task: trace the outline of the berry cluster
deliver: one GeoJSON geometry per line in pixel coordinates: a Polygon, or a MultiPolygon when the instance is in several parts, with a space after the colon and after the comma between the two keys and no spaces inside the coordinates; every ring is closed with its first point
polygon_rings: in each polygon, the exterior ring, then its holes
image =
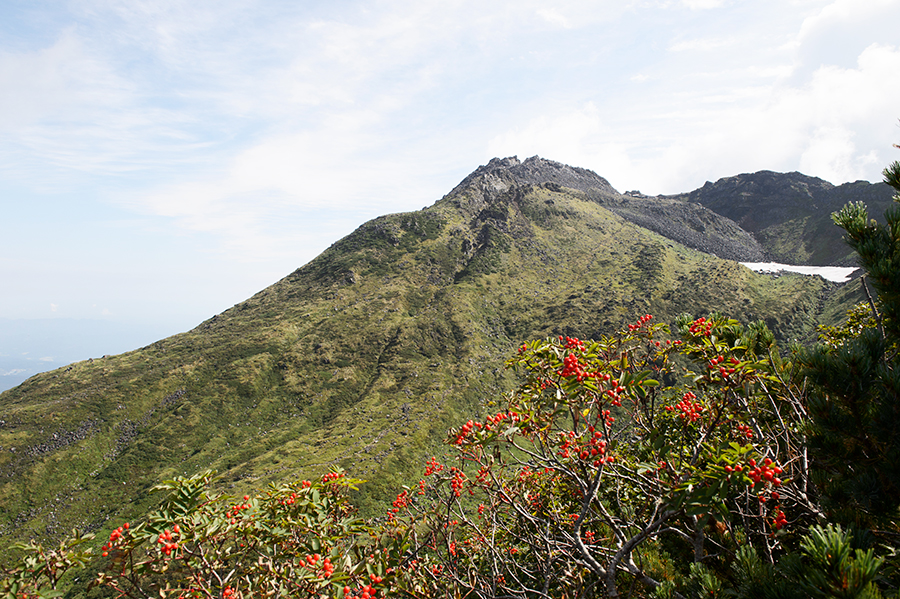
{"type": "MultiPolygon", "coordinates": [[[[758,499],[761,506],[767,502],[766,489],[770,489],[769,498],[776,502],[781,499],[780,493],[774,489],[781,486],[784,482],[777,476],[783,472],[782,468],[774,463],[770,458],[765,458],[761,465],[754,459],[749,459],[746,465],[738,464],[733,466],[727,465],[723,468],[729,476],[734,473],[747,476],[752,482],[752,487],[763,486],[758,494],[758,499]]],[[[787,522],[780,505],[775,505],[775,518],[773,525],[776,530],[780,530],[787,522]]]]}
{"type": "Polygon", "coordinates": [[[607,426],[611,426],[615,422],[615,418],[611,414],[610,410],[604,410],[601,412],[601,416],[605,422],[607,426]]]}
{"type": "Polygon", "coordinates": [[[424,475],[429,476],[434,473],[442,471],[445,467],[437,461],[435,457],[432,457],[426,464],[426,469],[424,475]]]}
{"type": "MultiPolygon", "coordinates": [[[[593,378],[600,382],[610,382],[612,378],[610,374],[599,371],[588,372],[574,354],[567,354],[563,360],[563,368],[557,371],[557,374],[562,377],[569,377],[574,376],[579,383],[589,378],[593,378]]],[[[611,398],[613,405],[620,405],[620,394],[626,389],[616,383],[610,389],[604,392],[611,398]]],[[[542,383],[542,389],[546,387],[542,383]]]]}
{"type": "Polygon", "coordinates": [[[462,445],[467,436],[471,433],[476,423],[472,420],[470,420],[462,426],[459,431],[454,442],[455,445],[462,445]]]}
{"type": "Polygon", "coordinates": [[[709,337],[714,323],[713,321],[708,321],[703,316],[693,321],[689,328],[690,334],[705,336],[709,337]]]}
{"type": "Polygon", "coordinates": [[[392,504],[394,508],[403,508],[408,506],[409,502],[408,491],[405,490],[398,494],[396,498],[392,504]]]}
{"type": "Polygon", "coordinates": [[[764,480],[771,483],[776,487],[782,484],[781,479],[776,476],[782,473],[782,468],[776,465],[772,467],[773,461],[769,458],[765,458],[762,465],[757,466],[756,461],[752,459],[748,462],[752,469],[746,474],[757,484],[764,480]]]}
{"type": "Polygon", "coordinates": [[[343,477],[345,475],[340,472],[329,472],[324,475],[322,480],[323,484],[325,484],[343,477]]]}
{"type": "MultiPolygon", "coordinates": [[[[353,595],[354,591],[348,586],[343,587],[345,599],[371,599],[377,596],[377,589],[371,585],[366,585],[359,589],[360,593],[359,595],[353,595]]],[[[373,584],[379,584],[383,581],[382,577],[371,574],[370,579],[373,584]]]]}
{"type": "Polygon", "coordinates": [[[561,443],[558,451],[558,455],[565,458],[576,457],[583,461],[591,461],[593,466],[598,467],[604,462],[609,463],[613,462],[614,458],[610,455],[606,455],[607,442],[602,439],[602,432],[591,426],[588,430],[591,435],[585,444],[579,445],[578,441],[575,437],[574,431],[570,431],[566,434],[561,432],[560,437],[561,443]]]}
{"type": "Polygon", "coordinates": [[[712,371],[717,370],[723,379],[725,379],[736,371],[735,370],[734,366],[740,365],[740,361],[736,358],[732,356],[729,360],[729,363],[733,366],[727,367],[722,365],[725,360],[725,356],[719,355],[714,357],[707,366],[708,370],[712,371]]]}
{"type": "Polygon", "coordinates": [[[489,416],[486,418],[484,426],[486,430],[490,430],[490,426],[498,424],[505,420],[509,420],[512,422],[520,422],[520,417],[518,413],[512,410],[506,413],[502,412],[497,413],[494,417],[489,416]]]}
{"type": "MultiPolygon", "coordinates": [[[[482,465],[479,469],[476,475],[476,480],[477,484],[481,485],[485,485],[489,484],[491,477],[491,472],[490,465],[482,465]]],[[[521,472],[520,474],[520,481],[521,479],[521,472]]],[[[524,467],[527,469],[527,466],[524,467]]]]}
{"type": "Polygon", "coordinates": [[[780,530],[787,524],[787,520],[784,513],[781,509],[777,509],[775,514],[775,518],[773,522],[773,526],[776,530],[780,530]]]}
{"type": "MultiPolygon", "coordinates": [[[[621,406],[621,393],[625,391],[625,388],[620,385],[616,385],[616,386],[609,389],[604,392],[610,398],[612,405],[619,407],[621,406]]],[[[610,375],[606,375],[607,380],[610,375]]]]}
{"type": "Polygon", "coordinates": [[[677,410],[681,412],[678,415],[683,421],[692,423],[701,418],[703,409],[702,403],[695,401],[696,395],[690,391],[685,393],[681,400],[674,406],[665,406],[666,411],[672,411],[677,410]]]}
{"type": "Polygon", "coordinates": [[[743,437],[747,439],[753,439],[754,435],[750,427],[745,424],[740,423],[735,426],[736,433],[739,437],[743,437]]]}
{"type": "Polygon", "coordinates": [[[559,336],[559,342],[564,343],[564,347],[571,350],[576,349],[581,351],[585,351],[585,346],[583,342],[577,338],[574,338],[566,336],[559,336]]]}
{"type": "Polygon", "coordinates": [[[115,547],[118,541],[120,541],[126,533],[125,533],[129,528],[129,523],[125,523],[116,529],[110,534],[109,541],[101,547],[103,557],[108,556],[108,552],[115,547]]]}
{"type": "Polygon", "coordinates": [[[646,314],[639,318],[636,324],[629,324],[628,327],[629,332],[631,332],[640,329],[647,322],[653,318],[651,314],[646,314]]]}
{"type": "Polygon", "coordinates": [[[173,533],[176,535],[180,535],[180,529],[178,524],[174,524],[171,532],[167,529],[159,535],[157,542],[162,546],[161,550],[167,557],[171,555],[172,551],[178,548],[177,542],[173,540],[173,533]]]}
{"type": "MultiPolygon", "coordinates": [[[[393,507],[387,511],[387,515],[390,520],[393,521],[395,515],[399,513],[402,508],[408,507],[409,503],[409,496],[408,491],[405,490],[398,494],[396,498],[392,503],[393,507]]],[[[424,486],[424,481],[421,481],[423,488],[424,486]]],[[[420,492],[424,494],[424,489],[420,492]]]]}
{"type": "Polygon", "coordinates": [[[523,482],[529,479],[534,473],[527,464],[520,468],[516,477],[519,482],[523,482]]]}
{"type": "Polygon", "coordinates": [[[557,373],[562,377],[566,377],[575,376],[579,383],[589,376],[588,372],[584,370],[584,369],[578,358],[575,354],[570,353],[565,356],[563,361],[564,367],[557,373]]]}
{"type": "Polygon", "coordinates": [[[230,519],[230,524],[235,524],[237,520],[235,519],[240,515],[241,511],[250,509],[249,503],[247,503],[250,499],[248,495],[244,495],[243,499],[245,503],[236,504],[225,510],[225,517],[230,519]]]}
{"type": "MultiPolygon", "coordinates": [[[[774,487],[782,486],[782,480],[776,476],[782,473],[782,468],[776,465],[773,466],[773,461],[769,458],[765,458],[762,465],[757,465],[757,461],[753,459],[748,460],[748,468],[746,475],[753,481],[754,485],[771,483],[774,487]]],[[[723,468],[727,474],[737,473],[742,474],[744,471],[744,466],[739,463],[734,466],[727,465],[723,468]]],[[[772,495],[775,500],[777,496],[772,495]]]]}
{"type": "Polygon", "coordinates": [[[322,566],[319,574],[319,578],[330,578],[334,571],[334,567],[329,557],[325,557],[323,561],[319,553],[306,556],[306,564],[309,569],[316,569],[319,561],[322,561],[322,566]]]}
{"type": "Polygon", "coordinates": [[[463,471],[454,467],[451,468],[451,473],[453,473],[453,478],[451,481],[451,488],[453,495],[457,498],[461,496],[461,492],[464,484],[466,480],[466,477],[463,471]]]}
{"type": "Polygon", "coordinates": [[[524,421],[517,412],[511,410],[508,412],[502,412],[498,413],[494,416],[488,416],[485,420],[484,424],[471,420],[465,423],[455,435],[455,439],[451,431],[452,444],[456,445],[462,445],[476,430],[485,432],[486,433],[492,431],[493,427],[506,420],[512,423],[518,423],[524,421]]]}

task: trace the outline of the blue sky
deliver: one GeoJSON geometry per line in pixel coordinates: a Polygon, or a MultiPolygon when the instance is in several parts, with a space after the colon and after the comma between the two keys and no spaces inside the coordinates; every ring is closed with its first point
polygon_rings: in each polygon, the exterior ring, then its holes
{"type": "MultiPolygon", "coordinates": [[[[359,224],[381,214],[418,209],[437,200],[467,174],[494,156],[540,156],[592,169],[619,189],[658,193],[686,191],[723,176],[764,169],[803,172],[837,183],[861,179],[877,181],[884,166],[900,156],[891,144],[900,142],[900,36],[900,0],[672,0],[514,1],[332,0],[328,2],[200,0],[6,0],[0,4],[0,319],[94,319],[145,332],[119,338],[109,354],[189,328],[253,294],[302,265],[359,224]]],[[[27,336],[6,340],[6,354],[29,351],[27,336]]]]}

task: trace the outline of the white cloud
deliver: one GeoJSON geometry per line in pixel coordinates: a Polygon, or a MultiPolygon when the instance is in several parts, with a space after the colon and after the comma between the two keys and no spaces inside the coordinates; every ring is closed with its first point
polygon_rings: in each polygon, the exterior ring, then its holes
{"type": "Polygon", "coordinates": [[[544,20],[551,24],[567,29],[573,28],[570,22],[565,16],[552,9],[543,8],[537,10],[536,14],[544,20]]]}
{"type": "Polygon", "coordinates": [[[897,44],[896,24],[900,21],[900,0],[834,0],[803,21],[795,41],[800,62],[811,70],[827,65],[851,68],[855,59],[864,49],[874,43],[897,44]]]}
{"type": "Polygon", "coordinates": [[[702,38],[685,40],[674,43],[669,48],[669,52],[678,52],[695,51],[706,52],[734,44],[735,40],[730,38],[718,37],[702,38]]]}
{"type": "Polygon", "coordinates": [[[683,4],[687,7],[693,10],[699,10],[716,8],[720,7],[724,4],[724,0],[682,0],[683,4]]]}
{"type": "Polygon", "coordinates": [[[377,118],[361,114],[354,118],[345,118],[341,124],[329,124],[313,130],[264,138],[235,156],[219,176],[177,183],[127,200],[135,210],[172,219],[182,230],[215,233],[222,241],[222,248],[245,261],[264,260],[287,254],[295,254],[297,245],[311,241],[321,249],[336,237],[347,233],[348,221],[354,226],[363,220],[387,212],[418,209],[423,201],[435,201],[443,191],[429,181],[435,172],[416,163],[415,159],[402,160],[396,151],[387,156],[386,142],[377,136],[377,118]]]}
{"type": "Polygon", "coordinates": [[[806,124],[811,134],[801,155],[799,168],[805,172],[813,172],[831,180],[844,181],[862,178],[888,161],[892,130],[890,125],[896,121],[900,96],[900,80],[895,76],[900,70],[900,48],[872,44],[859,56],[857,68],[822,67],[815,72],[808,87],[802,91],[806,124]],[[881,139],[882,151],[868,150],[858,151],[854,139],[881,139]]]}
{"type": "Polygon", "coordinates": [[[73,184],[72,174],[115,177],[178,163],[183,166],[192,162],[192,155],[205,144],[189,133],[195,119],[185,113],[161,106],[143,103],[140,85],[118,74],[106,56],[96,53],[74,28],[69,28],[50,46],[32,52],[0,52],[0,120],[0,131],[7,140],[0,148],[0,173],[11,180],[27,181],[39,189],[58,191],[67,189],[73,184]]]}
{"type": "Polygon", "coordinates": [[[825,6],[814,15],[805,19],[799,32],[798,39],[800,43],[804,43],[829,31],[839,29],[847,34],[848,24],[855,23],[864,23],[870,26],[879,24],[875,21],[895,13],[900,5],[897,0],[867,0],[863,3],[856,0],[835,0],[825,6]]]}
{"type": "Polygon", "coordinates": [[[638,177],[637,166],[629,155],[629,141],[622,139],[616,139],[610,121],[604,120],[598,108],[591,102],[580,107],[553,115],[536,117],[524,125],[496,136],[488,142],[488,153],[493,156],[508,156],[516,154],[521,158],[536,155],[570,164],[594,169],[600,175],[609,178],[615,186],[617,181],[633,181],[638,177]]]}
{"type": "Polygon", "coordinates": [[[617,111],[610,112],[594,104],[571,107],[554,116],[536,116],[523,125],[495,136],[487,145],[492,154],[539,155],[591,168],[622,190],[638,187],[653,194],[686,191],[703,184],[704,179],[763,169],[796,170],[838,183],[860,179],[879,180],[880,169],[891,159],[891,142],[896,143],[897,102],[900,98],[900,48],[874,44],[859,54],[855,68],[821,67],[808,80],[799,82],[786,76],[791,69],[755,69],[756,79],[746,70],[747,88],[730,87],[721,94],[708,87],[681,92],[679,98],[646,99],[635,109],[646,116],[644,122],[635,126],[617,111]]]}

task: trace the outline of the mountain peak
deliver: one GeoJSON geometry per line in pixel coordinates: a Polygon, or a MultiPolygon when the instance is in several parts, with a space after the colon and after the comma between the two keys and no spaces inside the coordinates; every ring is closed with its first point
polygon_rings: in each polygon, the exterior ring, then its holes
{"type": "Polygon", "coordinates": [[[471,173],[447,195],[453,195],[471,186],[488,187],[501,192],[515,185],[554,183],[561,186],[586,192],[600,192],[606,194],[619,194],[606,179],[589,170],[534,156],[521,161],[515,156],[503,158],[494,158],[471,173]]]}

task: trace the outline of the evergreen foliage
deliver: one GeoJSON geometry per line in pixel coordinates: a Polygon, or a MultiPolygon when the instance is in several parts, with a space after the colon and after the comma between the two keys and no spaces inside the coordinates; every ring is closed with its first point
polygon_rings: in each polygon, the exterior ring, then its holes
{"type": "Polygon", "coordinates": [[[809,442],[815,466],[815,475],[825,507],[840,522],[862,526],[897,526],[900,503],[900,436],[896,433],[900,418],[900,370],[898,360],[900,341],[900,163],[895,162],[884,171],[885,181],[898,192],[894,204],[886,211],[884,226],[870,219],[864,205],[852,202],[833,215],[835,223],[846,231],[845,239],[858,254],[860,264],[865,271],[861,284],[871,283],[875,296],[869,295],[868,309],[857,307],[842,332],[826,335],[826,342],[803,354],[806,374],[813,385],[809,406],[812,421],[809,442]]]}

